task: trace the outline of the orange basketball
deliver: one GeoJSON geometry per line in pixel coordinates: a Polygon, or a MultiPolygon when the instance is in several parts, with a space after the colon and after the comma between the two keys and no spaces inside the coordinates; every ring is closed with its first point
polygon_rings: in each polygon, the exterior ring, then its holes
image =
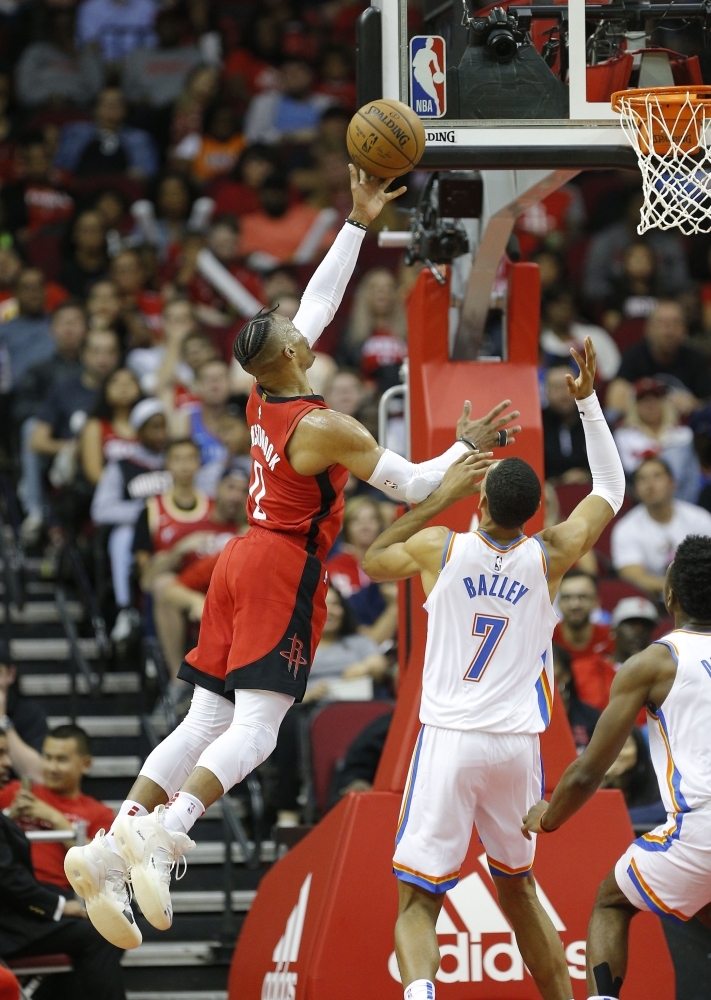
{"type": "Polygon", "coordinates": [[[421,120],[413,110],[397,100],[381,99],[365,105],[356,112],[349,125],[347,136],[347,149],[354,165],[370,175],[381,178],[393,178],[405,174],[419,162],[425,147],[425,132],[421,120]]]}

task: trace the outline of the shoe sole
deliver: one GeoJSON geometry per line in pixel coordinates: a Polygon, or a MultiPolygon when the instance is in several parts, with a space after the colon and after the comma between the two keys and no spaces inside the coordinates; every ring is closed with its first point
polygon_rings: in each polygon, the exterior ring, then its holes
{"type": "Polygon", "coordinates": [[[114,824],[114,836],[119,852],[131,871],[131,882],[135,898],[138,903],[145,918],[154,928],[162,931],[170,929],[172,925],[172,912],[166,915],[160,892],[144,864],[144,856],[145,842],[136,836],[131,826],[132,818],[122,817],[114,824]]]}
{"type": "Polygon", "coordinates": [[[136,924],[131,925],[123,914],[119,913],[99,891],[94,877],[89,868],[81,848],[73,848],[68,851],[64,861],[65,873],[76,894],[85,901],[88,916],[95,929],[110,943],[123,950],[131,950],[137,948],[142,942],[142,935],[136,924]]]}

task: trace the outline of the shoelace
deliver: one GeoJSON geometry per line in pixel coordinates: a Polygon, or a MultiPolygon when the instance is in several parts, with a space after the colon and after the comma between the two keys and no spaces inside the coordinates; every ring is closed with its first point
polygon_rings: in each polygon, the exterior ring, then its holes
{"type": "Polygon", "coordinates": [[[119,896],[122,903],[130,905],[133,898],[133,889],[129,874],[117,869],[108,869],[106,876],[106,882],[110,884],[115,895],[119,896]]]}
{"type": "Polygon", "coordinates": [[[165,882],[169,884],[171,874],[175,868],[175,880],[179,881],[185,876],[187,869],[187,860],[183,854],[177,860],[171,856],[167,849],[159,846],[155,848],[154,853],[155,862],[158,869],[160,878],[165,882]],[[180,865],[181,860],[183,863],[182,871],[180,865]]]}

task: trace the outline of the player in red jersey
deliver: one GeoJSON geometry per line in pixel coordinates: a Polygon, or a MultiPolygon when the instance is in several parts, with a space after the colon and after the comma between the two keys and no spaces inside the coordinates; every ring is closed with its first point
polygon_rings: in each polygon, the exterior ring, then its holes
{"type": "Polygon", "coordinates": [[[510,404],[506,400],[481,420],[472,420],[468,401],[456,429],[457,442],[440,457],[416,465],[379,446],[369,432],[353,418],[329,409],[321,397],[312,395],[306,374],[315,359],[311,348],[333,317],[351,276],[365,231],[386,203],[406,189],[388,193],[387,184],[351,169],[354,209],[309,284],[294,321],[264,311],[244,326],[234,344],[235,357],[257,380],[247,406],[253,464],[248,505],[249,533],[228,543],[215,568],[206,600],[198,646],[189,653],[178,675],[196,685],[191,707],[184,721],[148,757],[109,834],[68,852],[65,867],[71,885],[87,902],[87,912],[100,933],[122,948],[134,947],[141,942],[120,877],[128,877],[145,918],[158,929],[167,929],[173,920],[169,889],[172,866],[193,844],[186,834],[203,811],[271,754],[287,708],[304,696],[311,661],[325,623],[327,580],[324,561],[340,530],[344,505],[343,491],[349,472],[403,501],[420,502],[436,489],[449,465],[468,450],[481,450],[481,469],[489,465],[487,447],[506,444],[520,428],[504,429],[519,413],[500,414],[510,404]]]}

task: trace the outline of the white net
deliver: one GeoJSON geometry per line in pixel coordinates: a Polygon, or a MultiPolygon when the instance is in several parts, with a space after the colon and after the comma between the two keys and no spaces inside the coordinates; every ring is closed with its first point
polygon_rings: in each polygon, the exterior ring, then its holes
{"type": "Polygon", "coordinates": [[[711,232],[711,152],[707,128],[711,123],[711,107],[693,91],[681,89],[664,93],[636,93],[632,91],[616,94],[612,106],[620,113],[622,127],[636,152],[642,176],[644,197],[638,229],[640,235],[653,227],[665,230],[676,227],[687,235],[711,232]]]}

